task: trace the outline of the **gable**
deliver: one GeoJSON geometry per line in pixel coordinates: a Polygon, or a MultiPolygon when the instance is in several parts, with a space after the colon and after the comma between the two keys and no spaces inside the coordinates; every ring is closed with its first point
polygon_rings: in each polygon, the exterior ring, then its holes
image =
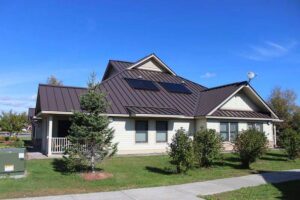
{"type": "Polygon", "coordinates": [[[233,110],[250,111],[258,111],[260,110],[258,106],[243,92],[241,91],[236,94],[223,105],[220,109],[223,110],[233,110]]]}
{"type": "Polygon", "coordinates": [[[164,72],[172,75],[176,75],[167,65],[154,54],[150,54],[152,55],[147,56],[144,58],[138,61],[134,64],[131,66],[127,68],[129,69],[140,69],[157,72],[164,72]]]}
{"type": "Polygon", "coordinates": [[[161,67],[158,63],[153,60],[149,60],[144,63],[136,67],[136,69],[147,70],[159,72],[166,72],[166,70],[161,67]]]}

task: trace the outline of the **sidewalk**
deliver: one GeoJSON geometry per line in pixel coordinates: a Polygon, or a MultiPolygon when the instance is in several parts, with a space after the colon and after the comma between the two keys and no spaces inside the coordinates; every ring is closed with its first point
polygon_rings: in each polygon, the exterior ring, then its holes
{"type": "Polygon", "coordinates": [[[111,192],[104,192],[81,194],[74,194],[68,195],[28,198],[18,199],[21,200],[115,200],[119,199],[126,200],[165,200],[174,199],[195,200],[199,200],[198,195],[208,195],[230,191],[239,189],[243,187],[247,187],[270,183],[276,183],[300,179],[300,169],[284,171],[267,173],[250,175],[238,177],[221,179],[214,180],[208,181],[184,184],[180,185],[166,186],[147,188],[143,188],[126,190],[111,192]]]}

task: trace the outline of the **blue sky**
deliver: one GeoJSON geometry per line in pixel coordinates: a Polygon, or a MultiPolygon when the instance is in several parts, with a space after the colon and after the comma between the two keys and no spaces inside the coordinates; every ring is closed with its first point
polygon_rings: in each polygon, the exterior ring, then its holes
{"type": "MultiPolygon", "coordinates": [[[[178,74],[208,87],[244,80],[248,71],[253,71],[259,75],[251,83],[265,100],[269,95],[272,88],[278,86],[295,90],[300,95],[299,79],[300,75],[300,1],[278,1],[224,1],[135,1],[131,0],[109,1],[24,1],[0,0],[0,110],[26,111],[29,106],[34,106],[38,83],[44,83],[48,77],[52,74],[62,80],[65,85],[85,86],[89,74],[94,70],[101,78],[109,59],[135,61],[151,53],[155,53],[178,74]]],[[[299,97],[296,103],[300,103],[299,97]]]]}

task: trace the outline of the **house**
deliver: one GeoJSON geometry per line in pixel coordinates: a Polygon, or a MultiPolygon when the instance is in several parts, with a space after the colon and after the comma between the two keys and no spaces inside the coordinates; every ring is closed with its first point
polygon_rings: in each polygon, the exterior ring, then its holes
{"type": "MultiPolygon", "coordinates": [[[[225,149],[232,149],[232,141],[239,132],[254,127],[266,134],[270,146],[274,146],[276,142],[276,127],[273,122],[280,122],[279,118],[253,88],[245,81],[209,88],[179,76],[160,59],[156,55],[152,54],[135,62],[128,62],[111,60],[109,61],[100,86],[101,91],[105,92],[110,103],[107,113],[111,122],[110,126],[114,128],[115,132],[114,141],[119,143],[118,148],[118,154],[131,154],[160,153],[165,152],[176,130],[183,128],[191,135],[196,131],[202,128],[213,129],[223,138],[225,149]]],[[[66,138],[70,124],[69,119],[74,110],[80,111],[79,97],[86,92],[86,88],[79,87],[59,86],[40,84],[38,88],[38,92],[34,118],[34,128],[33,138],[45,154],[50,155],[62,152],[69,144],[66,138]]]]}

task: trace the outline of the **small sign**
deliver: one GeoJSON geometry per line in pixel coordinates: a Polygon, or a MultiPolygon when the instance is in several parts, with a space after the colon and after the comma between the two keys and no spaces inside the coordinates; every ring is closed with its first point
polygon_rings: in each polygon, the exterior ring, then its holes
{"type": "Polygon", "coordinates": [[[6,172],[10,172],[14,171],[14,165],[4,165],[4,171],[6,172]]]}
{"type": "Polygon", "coordinates": [[[19,159],[24,159],[24,153],[19,153],[18,156],[19,154],[19,159]]]}

